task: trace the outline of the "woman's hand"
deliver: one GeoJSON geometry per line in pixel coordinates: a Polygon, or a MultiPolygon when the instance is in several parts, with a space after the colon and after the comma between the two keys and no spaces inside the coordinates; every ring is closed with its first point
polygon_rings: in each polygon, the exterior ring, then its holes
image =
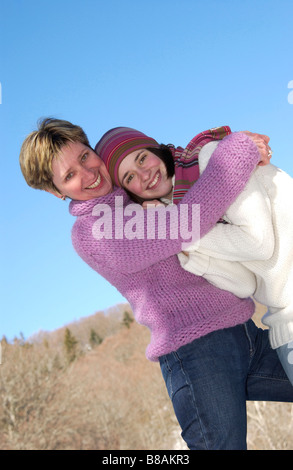
{"type": "Polygon", "coordinates": [[[142,203],[142,206],[144,209],[153,208],[157,206],[164,206],[165,204],[159,200],[155,200],[157,199],[153,200],[147,200],[142,203]]]}
{"type": "Polygon", "coordinates": [[[258,164],[260,166],[264,166],[271,162],[270,161],[272,154],[271,148],[268,144],[270,140],[271,139],[267,136],[262,134],[253,133],[249,131],[244,131],[243,133],[250,137],[256,145],[259,151],[260,155],[260,160],[258,164]]]}

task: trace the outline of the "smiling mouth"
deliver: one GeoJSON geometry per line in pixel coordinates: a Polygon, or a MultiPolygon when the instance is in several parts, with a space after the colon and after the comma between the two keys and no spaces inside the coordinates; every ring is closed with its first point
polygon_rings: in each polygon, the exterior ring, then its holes
{"type": "Polygon", "coordinates": [[[149,184],[147,189],[153,189],[151,188],[155,187],[159,180],[160,176],[160,172],[158,171],[155,176],[151,183],[149,184]]]}
{"type": "Polygon", "coordinates": [[[87,189],[94,189],[98,187],[100,185],[101,181],[101,175],[99,174],[95,182],[86,188],[87,189]]]}

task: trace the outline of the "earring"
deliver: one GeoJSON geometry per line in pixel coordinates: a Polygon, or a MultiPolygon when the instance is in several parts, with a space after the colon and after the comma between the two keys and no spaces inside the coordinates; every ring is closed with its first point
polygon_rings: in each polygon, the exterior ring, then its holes
{"type": "Polygon", "coordinates": [[[66,196],[64,195],[62,195],[61,198],[64,202],[66,200],[66,196]]]}

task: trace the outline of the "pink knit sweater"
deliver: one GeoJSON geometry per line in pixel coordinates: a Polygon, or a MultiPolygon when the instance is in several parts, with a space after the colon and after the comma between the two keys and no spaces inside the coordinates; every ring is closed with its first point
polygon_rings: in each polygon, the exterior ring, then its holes
{"type": "MultiPolygon", "coordinates": [[[[169,353],[194,340],[215,330],[231,327],[246,321],[254,314],[254,305],[251,299],[239,299],[232,294],[214,287],[203,278],[194,275],[182,269],[176,254],[181,251],[183,239],[179,236],[174,240],[167,229],[166,239],[149,239],[146,233],[147,227],[142,227],[145,236],[140,239],[130,239],[123,233],[123,225],[130,218],[125,214],[115,221],[114,211],[106,211],[113,228],[113,238],[96,240],[94,229],[101,203],[113,208],[117,205],[117,200],[123,201],[123,208],[133,203],[123,189],[118,189],[107,196],[86,201],[71,201],[70,212],[77,218],[72,231],[73,246],[84,261],[117,288],[130,303],[137,321],[150,329],[151,339],[145,354],[149,360],[157,361],[160,356],[169,353]],[[115,238],[114,233],[121,234],[115,238]]],[[[200,232],[202,236],[210,230],[242,190],[259,160],[259,153],[253,141],[243,133],[234,133],[222,140],[211,158],[207,168],[200,178],[183,198],[180,204],[200,204],[200,232]]]]}

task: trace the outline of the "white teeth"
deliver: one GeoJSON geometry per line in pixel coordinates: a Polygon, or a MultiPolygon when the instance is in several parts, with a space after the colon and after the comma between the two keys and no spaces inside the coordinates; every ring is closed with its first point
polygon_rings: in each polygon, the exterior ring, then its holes
{"type": "Polygon", "coordinates": [[[152,188],[157,182],[159,178],[159,173],[157,173],[157,174],[153,181],[150,183],[149,188],[152,188]]]}
{"type": "Polygon", "coordinates": [[[99,175],[96,181],[91,185],[86,188],[87,189],[93,189],[95,188],[100,184],[101,180],[101,176],[99,175]]]}

